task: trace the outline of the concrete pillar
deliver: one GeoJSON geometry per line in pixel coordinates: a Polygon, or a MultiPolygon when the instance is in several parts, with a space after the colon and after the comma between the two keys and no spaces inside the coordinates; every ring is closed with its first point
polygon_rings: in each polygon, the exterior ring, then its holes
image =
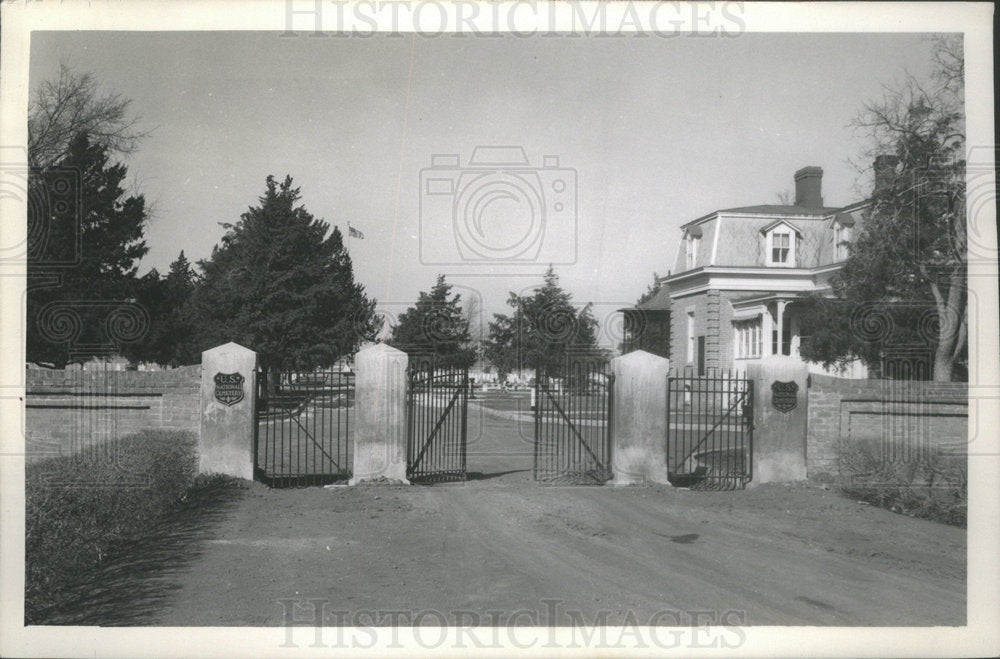
{"type": "Polygon", "coordinates": [[[614,407],[611,421],[613,485],[625,485],[645,483],[668,483],[666,443],[667,376],[669,369],[669,360],[644,351],[638,350],[612,360],[614,407]]]}
{"type": "Polygon", "coordinates": [[[806,478],[806,437],[808,412],[807,407],[807,385],[808,369],[806,364],[797,358],[789,356],[769,356],[747,366],[748,377],[754,381],[754,415],[753,484],[802,480],[806,478]]]}
{"type": "Polygon", "coordinates": [[[406,353],[385,344],[375,344],[358,351],[354,360],[356,377],[353,475],[350,484],[383,479],[390,483],[409,484],[406,474],[407,460],[406,450],[407,434],[407,422],[406,407],[408,358],[406,353]]]}
{"type": "Polygon", "coordinates": [[[253,479],[253,442],[256,423],[256,372],[258,361],[256,352],[231,342],[203,352],[201,378],[201,430],[199,442],[199,473],[215,473],[248,479],[253,479]]]}

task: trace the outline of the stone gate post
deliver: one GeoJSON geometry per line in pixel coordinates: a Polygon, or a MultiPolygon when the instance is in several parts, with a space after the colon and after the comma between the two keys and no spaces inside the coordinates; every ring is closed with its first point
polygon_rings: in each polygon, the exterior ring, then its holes
{"type": "Polygon", "coordinates": [[[670,360],[640,350],[612,359],[611,366],[614,377],[613,393],[614,397],[611,424],[614,485],[624,485],[644,483],[668,483],[666,443],[667,377],[670,360]]]}
{"type": "Polygon", "coordinates": [[[747,367],[748,377],[754,384],[753,478],[750,485],[772,482],[788,482],[806,479],[806,440],[808,412],[807,407],[808,394],[807,389],[808,368],[799,358],[790,356],[768,356],[747,367]]]}
{"type": "Polygon", "coordinates": [[[201,430],[199,442],[199,472],[223,474],[246,479],[253,479],[253,448],[256,419],[256,385],[257,353],[235,343],[231,342],[203,352],[201,378],[201,430]]]}
{"type": "Polygon", "coordinates": [[[390,482],[409,484],[406,474],[407,460],[406,450],[407,434],[407,421],[406,406],[408,357],[406,353],[385,344],[375,344],[356,352],[354,363],[356,376],[353,474],[350,485],[382,478],[390,482]]]}

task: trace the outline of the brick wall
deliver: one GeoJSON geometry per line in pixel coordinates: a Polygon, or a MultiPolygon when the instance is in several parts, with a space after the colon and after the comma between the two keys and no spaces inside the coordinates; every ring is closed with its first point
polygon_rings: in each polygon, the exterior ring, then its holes
{"type": "Polygon", "coordinates": [[[821,474],[836,474],[838,470],[836,453],[838,441],[877,441],[892,446],[894,451],[907,454],[925,450],[942,450],[952,452],[965,452],[968,440],[968,387],[966,383],[946,383],[919,381],[854,380],[811,374],[808,396],[807,470],[810,476],[821,474]]]}
{"type": "Polygon", "coordinates": [[[704,292],[693,295],[673,299],[671,305],[671,368],[682,368],[687,364],[696,364],[697,358],[697,343],[695,343],[692,360],[688,363],[688,334],[687,327],[689,311],[694,311],[694,337],[706,335],[706,358],[708,354],[707,342],[709,341],[708,324],[709,294],[704,292]]]}
{"type": "Polygon", "coordinates": [[[162,371],[114,371],[29,369],[25,373],[25,412],[23,428],[29,460],[74,452],[88,445],[144,430],[155,429],[200,432],[200,387],[201,365],[194,365],[162,371]]]}

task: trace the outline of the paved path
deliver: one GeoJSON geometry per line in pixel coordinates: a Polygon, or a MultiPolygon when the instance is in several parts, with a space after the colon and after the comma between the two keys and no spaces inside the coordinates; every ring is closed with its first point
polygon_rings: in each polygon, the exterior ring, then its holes
{"type": "Polygon", "coordinates": [[[763,486],[743,492],[705,493],[668,488],[546,487],[531,482],[531,424],[479,413],[470,405],[469,483],[444,486],[271,490],[255,484],[202,544],[200,555],[173,577],[176,589],[153,623],[167,625],[282,625],[288,600],[323,599],[331,611],[404,611],[403,624],[411,624],[414,613],[425,612],[416,623],[440,625],[442,618],[469,624],[471,615],[487,625],[499,614],[506,625],[515,611],[522,610],[513,624],[611,624],[634,621],[640,624],[690,624],[690,611],[755,625],[964,625],[966,531],[857,504],[819,486],[763,486]]]}

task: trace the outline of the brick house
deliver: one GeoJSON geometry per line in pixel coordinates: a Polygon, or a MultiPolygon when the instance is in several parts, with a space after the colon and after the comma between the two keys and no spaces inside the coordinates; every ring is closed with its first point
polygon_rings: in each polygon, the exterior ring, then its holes
{"type": "MultiPolygon", "coordinates": [[[[683,236],[672,273],[662,281],[669,292],[671,312],[671,362],[678,367],[688,367],[703,375],[709,368],[742,369],[751,361],[770,354],[798,355],[802,338],[799,330],[800,297],[803,293],[828,291],[830,278],[843,264],[852,232],[857,232],[867,200],[842,207],[823,206],[821,167],[804,167],[795,173],[795,205],[760,205],[717,210],[682,225],[683,236]]],[[[865,368],[859,363],[838,375],[850,377],[866,377],[865,368]]],[[[810,364],[810,371],[826,373],[820,364],[810,364]]]]}

